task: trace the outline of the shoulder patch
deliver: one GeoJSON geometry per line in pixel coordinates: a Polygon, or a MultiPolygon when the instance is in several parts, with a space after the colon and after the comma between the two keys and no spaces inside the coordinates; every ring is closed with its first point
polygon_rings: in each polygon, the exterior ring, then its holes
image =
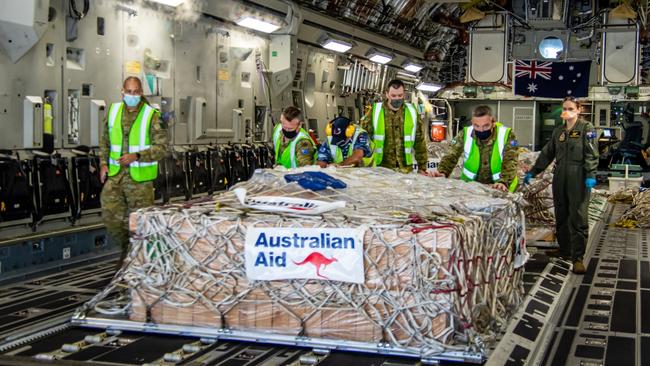
{"type": "Polygon", "coordinates": [[[302,155],[308,155],[310,150],[311,149],[305,148],[304,149],[300,149],[302,150],[300,151],[302,155]]]}
{"type": "Polygon", "coordinates": [[[586,136],[588,139],[592,139],[596,138],[596,132],[594,131],[590,131],[586,133],[586,136]]]}
{"type": "Polygon", "coordinates": [[[451,141],[451,145],[456,145],[457,141],[456,138],[453,138],[451,141]]]}
{"type": "Polygon", "coordinates": [[[518,145],[518,141],[515,139],[513,139],[510,144],[513,147],[517,147],[518,145]]]}

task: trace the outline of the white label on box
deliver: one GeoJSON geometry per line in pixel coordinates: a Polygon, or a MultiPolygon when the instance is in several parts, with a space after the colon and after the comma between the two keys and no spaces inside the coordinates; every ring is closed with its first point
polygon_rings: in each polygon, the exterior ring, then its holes
{"type": "Polygon", "coordinates": [[[71,248],[69,247],[64,247],[62,253],[62,257],[65,261],[65,259],[69,259],[71,255],[71,248]]]}
{"type": "Polygon", "coordinates": [[[315,215],[345,207],[347,201],[338,201],[330,202],[315,200],[311,200],[299,198],[278,196],[251,196],[247,197],[247,191],[243,188],[235,188],[234,192],[242,205],[246,207],[252,208],[264,211],[277,212],[284,212],[296,214],[315,215]]]}
{"type": "Polygon", "coordinates": [[[245,255],[246,273],[249,280],[315,279],[357,283],[361,284],[365,282],[364,273],[363,238],[366,228],[308,228],[248,227],[245,242],[245,255]]]}
{"type": "Polygon", "coordinates": [[[441,160],[440,158],[428,158],[427,167],[427,171],[431,172],[432,171],[436,171],[439,164],[441,160]]]}

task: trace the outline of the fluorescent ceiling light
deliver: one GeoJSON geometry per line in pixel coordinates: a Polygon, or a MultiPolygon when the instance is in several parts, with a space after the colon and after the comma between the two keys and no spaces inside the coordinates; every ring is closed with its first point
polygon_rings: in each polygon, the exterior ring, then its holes
{"type": "Polygon", "coordinates": [[[151,1],[159,3],[165,5],[173,7],[176,7],[180,5],[186,1],[184,0],[149,0],[151,1]]]}
{"type": "Polygon", "coordinates": [[[410,72],[415,73],[416,73],[423,69],[423,66],[412,62],[408,62],[402,65],[404,69],[410,72]]]}
{"type": "Polygon", "coordinates": [[[382,64],[386,64],[387,63],[393,59],[393,56],[387,53],[378,52],[377,50],[373,49],[371,49],[366,55],[366,57],[368,57],[370,61],[382,64]]]}
{"type": "Polygon", "coordinates": [[[431,92],[435,92],[441,89],[443,87],[440,85],[429,83],[428,83],[423,82],[416,86],[416,89],[423,91],[431,92]]]}
{"type": "Polygon", "coordinates": [[[337,52],[345,52],[352,48],[352,45],[346,42],[332,39],[328,39],[326,42],[321,45],[326,49],[328,49],[337,52]]]}
{"type": "Polygon", "coordinates": [[[384,55],[376,54],[370,57],[370,59],[371,61],[382,64],[385,64],[392,60],[392,58],[388,56],[384,55]]]}
{"type": "Polygon", "coordinates": [[[247,16],[242,18],[238,21],[236,23],[241,26],[249,28],[266,33],[270,33],[275,31],[281,27],[279,26],[259,19],[249,16],[247,16]]]}

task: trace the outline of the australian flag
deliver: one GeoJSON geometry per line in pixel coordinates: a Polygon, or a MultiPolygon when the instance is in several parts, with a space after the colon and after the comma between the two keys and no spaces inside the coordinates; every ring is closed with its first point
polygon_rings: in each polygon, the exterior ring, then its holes
{"type": "Polygon", "coordinates": [[[514,84],[515,90],[515,94],[534,97],[563,98],[568,96],[581,97],[586,97],[588,94],[589,82],[589,74],[591,61],[569,62],[559,62],[528,60],[516,60],[515,67],[515,79],[514,84]]]}

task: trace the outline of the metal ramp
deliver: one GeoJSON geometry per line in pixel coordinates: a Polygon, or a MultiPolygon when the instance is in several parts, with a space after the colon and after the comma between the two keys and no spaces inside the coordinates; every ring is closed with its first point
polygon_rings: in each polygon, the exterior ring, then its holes
{"type": "Polygon", "coordinates": [[[489,359],[487,365],[522,365],[557,366],[566,365],[599,366],[607,365],[634,366],[650,365],[650,230],[617,228],[613,225],[629,206],[622,204],[615,204],[606,210],[604,218],[593,230],[587,252],[587,273],[583,276],[572,275],[569,271],[569,263],[561,260],[553,261],[533,288],[506,334],[489,359]]]}

